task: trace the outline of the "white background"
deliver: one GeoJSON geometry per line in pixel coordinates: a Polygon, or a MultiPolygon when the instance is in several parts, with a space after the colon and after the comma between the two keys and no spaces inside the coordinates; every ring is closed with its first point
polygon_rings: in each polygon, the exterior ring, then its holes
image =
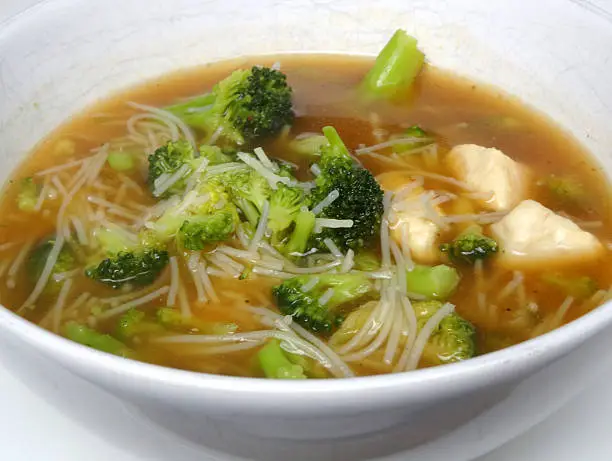
{"type": "MultiPolygon", "coordinates": [[[[140,457],[124,451],[85,427],[80,426],[27,388],[19,381],[11,376],[0,363],[0,460],[8,461],[145,461],[140,457]]],[[[578,461],[610,461],[612,457],[612,395],[611,391],[612,373],[611,369],[605,375],[595,379],[592,385],[564,408],[523,436],[477,461],[578,461]]],[[[0,0],[0,25],[9,16],[27,8],[39,0],[0,0]]],[[[594,11],[612,18],[612,0],[573,0],[579,3],[592,5],[594,11]]]]}

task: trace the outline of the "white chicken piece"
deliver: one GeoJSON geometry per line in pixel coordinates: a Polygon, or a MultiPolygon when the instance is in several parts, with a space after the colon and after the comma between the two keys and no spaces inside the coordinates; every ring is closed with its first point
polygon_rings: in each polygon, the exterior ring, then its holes
{"type": "Polygon", "coordinates": [[[472,144],[466,144],[453,147],[446,157],[447,165],[456,177],[470,186],[475,191],[485,193],[492,193],[491,197],[484,201],[484,206],[495,211],[510,210],[526,197],[529,174],[527,167],[515,161],[496,148],[489,148],[472,144]]]}
{"type": "Polygon", "coordinates": [[[540,265],[552,266],[591,260],[600,256],[603,250],[603,246],[595,236],[583,230],[571,220],[555,213],[538,202],[531,200],[525,200],[498,222],[491,226],[491,230],[501,248],[499,262],[505,266],[514,268],[525,267],[534,267],[540,265]]]}
{"type": "Polygon", "coordinates": [[[420,263],[431,264],[440,260],[440,252],[438,246],[438,240],[441,228],[439,222],[442,212],[436,203],[436,198],[433,192],[427,191],[412,181],[410,177],[399,177],[406,176],[399,172],[390,172],[378,176],[377,179],[384,189],[398,193],[399,198],[392,200],[389,216],[389,225],[392,237],[401,249],[403,245],[403,238],[409,248],[413,259],[420,263]],[[403,193],[404,187],[413,188],[407,193],[403,193]]]}

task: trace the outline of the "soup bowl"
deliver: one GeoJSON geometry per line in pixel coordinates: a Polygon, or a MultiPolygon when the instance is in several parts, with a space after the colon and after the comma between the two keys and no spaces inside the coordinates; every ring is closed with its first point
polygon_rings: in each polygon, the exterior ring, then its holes
{"type": "MultiPolygon", "coordinates": [[[[273,53],[333,52],[374,55],[394,29],[401,27],[417,37],[431,64],[498,86],[547,115],[581,141],[607,172],[612,168],[610,120],[612,116],[612,89],[608,76],[612,72],[610,14],[592,2],[546,0],[527,4],[506,0],[423,1],[297,0],[221,1],[109,0],[100,3],[81,0],[45,0],[0,26],[0,178],[2,182],[38,141],[71,115],[113,91],[177,69],[237,56],[273,53]]],[[[604,305],[574,322],[536,339],[461,363],[407,373],[338,380],[278,381],[199,374],[131,361],[85,348],[39,328],[0,307],[0,357],[10,370],[68,414],[113,441],[148,454],[148,460],[183,453],[222,453],[259,460],[374,459],[467,460],[493,449],[547,417],[610,364],[604,353],[612,347],[612,306],[604,305]]]]}

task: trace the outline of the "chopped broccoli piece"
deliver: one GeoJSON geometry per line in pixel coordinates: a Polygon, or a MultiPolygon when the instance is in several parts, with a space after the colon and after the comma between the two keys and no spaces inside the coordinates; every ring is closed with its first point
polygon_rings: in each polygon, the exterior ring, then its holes
{"type": "Polygon", "coordinates": [[[286,77],[282,72],[266,67],[254,67],[249,70],[237,70],[215,85],[211,93],[166,108],[191,126],[204,132],[209,140],[214,136],[227,143],[240,145],[257,139],[277,135],[285,125],[290,125],[295,117],[292,108],[292,88],[287,84],[286,77]]]}
{"type": "MultiPolygon", "coordinates": [[[[453,312],[442,320],[430,337],[423,351],[421,359],[431,365],[437,365],[465,360],[473,357],[476,351],[475,340],[476,331],[473,325],[456,313],[453,312]]],[[[421,301],[411,303],[416,315],[419,330],[423,327],[429,318],[442,307],[442,303],[438,301],[421,301]]]]}
{"type": "Polygon", "coordinates": [[[395,153],[402,154],[409,154],[412,150],[432,144],[436,141],[425,131],[417,125],[415,125],[408,128],[401,134],[391,136],[390,139],[394,139],[415,138],[412,140],[407,140],[399,144],[393,144],[392,149],[395,153]]]}
{"type": "MultiPolygon", "coordinates": [[[[338,347],[350,341],[361,329],[365,327],[368,320],[373,311],[378,305],[378,301],[370,301],[349,313],[338,329],[333,334],[330,338],[329,343],[332,347],[338,347]]],[[[373,319],[366,327],[374,329],[379,320],[373,319]]]]}
{"type": "Polygon", "coordinates": [[[551,198],[562,205],[581,206],[587,197],[584,185],[576,178],[572,176],[559,176],[552,174],[542,180],[539,184],[545,186],[551,198]]]}
{"type": "Polygon", "coordinates": [[[37,204],[40,192],[39,186],[32,177],[28,177],[21,180],[19,184],[19,191],[17,197],[17,206],[21,211],[30,212],[34,212],[37,204]]]}
{"type": "Polygon", "coordinates": [[[312,157],[318,157],[323,147],[328,144],[327,138],[323,135],[314,135],[292,140],[289,144],[289,149],[301,156],[312,157]]]}
{"type": "Polygon", "coordinates": [[[135,336],[151,334],[163,332],[165,330],[162,326],[147,319],[145,312],[135,309],[131,309],[120,317],[115,330],[115,336],[116,336],[123,340],[129,340],[135,336]]]}
{"type": "MultiPolygon", "coordinates": [[[[50,253],[55,243],[55,239],[51,238],[45,240],[36,246],[30,253],[26,262],[26,269],[30,281],[34,284],[38,281],[46,264],[50,253]]],[[[77,264],[76,258],[73,251],[65,243],[61,249],[53,268],[50,276],[44,291],[45,294],[54,294],[58,292],[62,284],[54,280],[53,275],[67,272],[74,269],[77,264]]]]}
{"type": "Polygon", "coordinates": [[[104,256],[115,255],[123,251],[128,251],[135,246],[136,242],[132,241],[130,238],[122,228],[110,222],[107,226],[98,228],[93,231],[93,235],[99,246],[101,251],[104,256]]]}
{"type": "Polygon", "coordinates": [[[424,296],[428,299],[435,299],[444,300],[451,296],[455,290],[460,280],[460,276],[456,269],[446,265],[438,265],[433,267],[421,265],[416,265],[412,271],[407,271],[406,276],[407,288],[408,292],[424,296]]]}
{"type": "Polygon", "coordinates": [[[127,171],[134,169],[135,163],[134,157],[131,153],[124,152],[118,151],[120,152],[110,152],[107,158],[107,161],[110,167],[115,170],[120,172],[127,171]]]}
{"type": "Polygon", "coordinates": [[[357,253],[354,258],[354,267],[358,270],[371,272],[380,269],[381,265],[381,261],[379,257],[372,251],[364,250],[357,253]]]}
{"type": "Polygon", "coordinates": [[[372,285],[366,277],[359,274],[322,274],[320,275],[307,275],[294,277],[273,288],[273,295],[282,314],[293,316],[294,320],[314,332],[328,333],[342,322],[343,318],[342,312],[346,306],[362,298],[372,291],[372,285]]]}
{"type": "Polygon", "coordinates": [[[469,228],[451,242],[440,245],[440,251],[447,253],[452,261],[459,263],[473,264],[479,259],[484,259],[490,257],[498,251],[498,245],[495,240],[482,234],[481,228],[469,228]]]}
{"type": "Polygon", "coordinates": [[[207,145],[202,145],[199,150],[200,152],[200,157],[209,161],[208,165],[212,166],[231,162],[234,160],[232,156],[225,152],[217,146],[207,145]]]}
{"type": "Polygon", "coordinates": [[[270,199],[270,204],[268,218],[268,227],[272,232],[272,240],[273,244],[277,244],[286,236],[286,232],[294,222],[298,215],[304,203],[304,195],[303,190],[279,184],[278,189],[272,192],[270,199]]]}
{"type": "Polygon", "coordinates": [[[316,187],[311,191],[310,203],[314,206],[322,201],[333,191],[338,191],[339,197],[321,211],[320,217],[334,219],[349,219],[353,221],[353,227],[336,229],[326,228],[315,236],[315,246],[325,248],[322,243],[325,238],[331,238],[340,249],[349,249],[358,250],[370,244],[378,234],[383,210],[383,191],[371,172],[355,164],[341,138],[333,127],[326,127],[322,130],[328,140],[328,144],[322,149],[319,164],[322,173],[315,180],[316,187]]]}
{"type": "Polygon", "coordinates": [[[267,378],[276,379],[305,379],[307,378],[302,367],[293,363],[282,348],[280,342],[275,339],[271,339],[257,354],[262,371],[267,378]]]}
{"type": "Polygon", "coordinates": [[[161,308],[157,310],[157,321],[166,328],[193,333],[194,332],[205,334],[223,335],[235,332],[238,328],[236,324],[232,323],[214,322],[207,322],[195,317],[185,317],[177,310],[170,308],[161,308]]]}
{"type": "Polygon", "coordinates": [[[400,29],[395,33],[379,54],[372,68],[365,77],[362,83],[362,91],[368,98],[379,99],[393,99],[404,94],[409,90],[415,79],[420,72],[424,62],[424,55],[417,47],[417,40],[400,29]]]}
{"type": "Polygon", "coordinates": [[[72,321],[64,324],[64,335],[69,339],[80,344],[105,352],[127,358],[134,358],[135,353],[123,343],[110,335],[101,333],[77,322],[72,321]]]}
{"type": "Polygon", "coordinates": [[[219,242],[226,240],[232,236],[235,230],[236,224],[236,214],[229,209],[215,213],[206,215],[196,215],[184,221],[178,232],[178,240],[183,248],[190,250],[202,250],[209,244],[219,242]]]}
{"type": "Polygon", "coordinates": [[[545,273],[541,276],[541,280],[553,287],[558,289],[563,292],[568,296],[571,296],[576,299],[586,299],[593,295],[598,289],[598,285],[596,281],[590,277],[586,276],[572,276],[560,273],[555,272],[551,273],[545,273]]]}
{"type": "Polygon", "coordinates": [[[172,141],[159,148],[147,158],[149,162],[148,177],[147,181],[152,194],[156,197],[169,196],[169,195],[181,193],[184,189],[187,179],[200,164],[201,159],[195,157],[195,153],[190,143],[184,140],[172,141]]]}
{"type": "Polygon", "coordinates": [[[302,210],[297,215],[295,219],[295,225],[287,243],[283,249],[284,254],[288,256],[301,256],[306,252],[308,244],[315,226],[316,219],[314,214],[307,210],[302,210]]]}
{"type": "Polygon", "coordinates": [[[121,252],[102,261],[96,266],[88,268],[85,272],[87,277],[116,289],[128,283],[138,286],[144,286],[153,283],[160,273],[165,268],[169,261],[168,251],[152,248],[150,249],[138,249],[134,251],[126,252],[121,252]]]}

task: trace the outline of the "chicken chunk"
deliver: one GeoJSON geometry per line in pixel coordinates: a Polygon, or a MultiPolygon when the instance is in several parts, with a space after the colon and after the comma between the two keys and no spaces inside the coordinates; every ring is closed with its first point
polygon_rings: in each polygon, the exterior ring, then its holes
{"type": "Polygon", "coordinates": [[[488,148],[472,144],[457,145],[450,151],[446,158],[447,165],[456,177],[467,184],[477,192],[492,193],[491,197],[484,201],[484,206],[495,211],[510,210],[526,196],[529,173],[527,167],[515,161],[496,148],[488,148]]]}
{"type": "Polygon", "coordinates": [[[552,266],[590,260],[598,257],[603,252],[603,246],[595,236],[581,229],[571,220],[557,214],[535,201],[531,200],[525,200],[498,222],[490,227],[501,248],[499,260],[504,266],[517,268],[527,266],[532,267],[540,265],[552,266]]]}
{"type": "Polygon", "coordinates": [[[404,237],[413,257],[416,262],[428,264],[437,262],[440,258],[440,252],[438,246],[438,240],[441,228],[438,220],[443,213],[435,203],[435,194],[430,191],[426,191],[419,185],[415,185],[409,193],[402,193],[402,189],[406,186],[411,187],[412,178],[401,171],[382,174],[377,178],[383,189],[399,193],[399,198],[392,201],[389,217],[391,236],[401,248],[404,237]]]}

